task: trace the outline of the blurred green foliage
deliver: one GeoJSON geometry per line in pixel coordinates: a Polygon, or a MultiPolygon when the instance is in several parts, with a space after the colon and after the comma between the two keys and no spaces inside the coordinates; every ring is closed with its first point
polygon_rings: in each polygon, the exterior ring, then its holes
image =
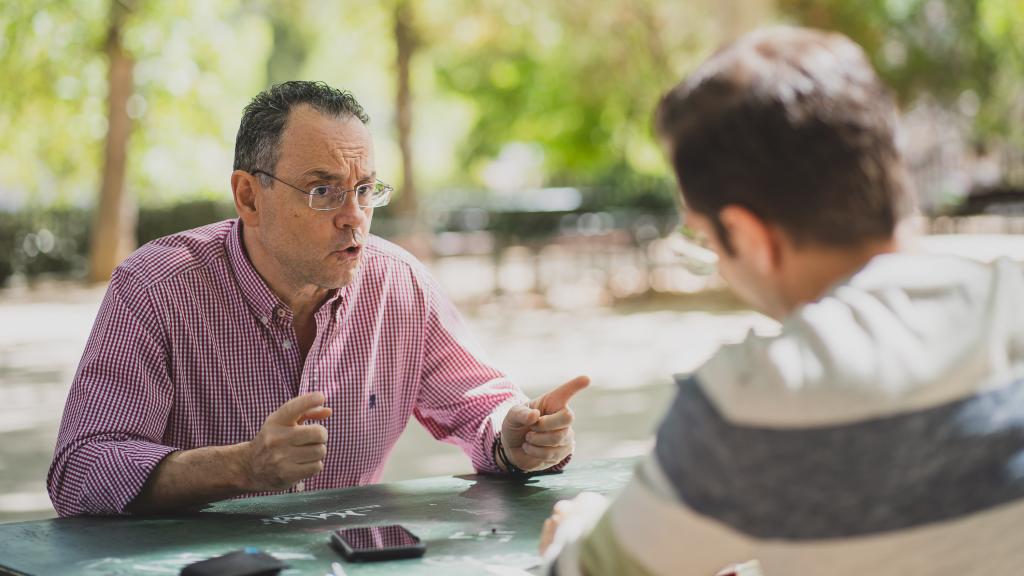
{"type": "MultiPolygon", "coordinates": [[[[93,222],[92,211],[86,208],[64,205],[27,208],[14,212],[0,211],[0,286],[16,273],[29,279],[50,276],[82,278],[86,271],[91,226],[93,222]]],[[[146,205],[139,209],[136,239],[138,246],[168,234],[234,217],[235,213],[232,205],[223,201],[193,199],[170,204],[146,205]]]]}
{"type": "Polygon", "coordinates": [[[86,209],[66,207],[52,207],[45,209],[26,210],[14,213],[0,211],[0,255],[8,255],[0,258],[0,286],[13,274],[18,273],[27,277],[34,277],[48,274],[69,275],[79,275],[84,272],[90,214],[86,209]]]}
{"type": "MultiPolygon", "coordinates": [[[[131,10],[123,38],[135,64],[134,93],[128,104],[134,127],[129,144],[127,187],[139,206],[139,241],[230,216],[228,181],[240,112],[251,97],[270,83],[293,79],[319,79],[354,92],[371,114],[379,172],[390,181],[401,174],[394,119],[395,66],[394,1],[362,3],[327,0],[213,0],[201,2],[155,2],[143,0],[24,0],[3,2],[0,19],[0,173],[0,279],[14,271],[29,274],[81,269],[91,208],[99,186],[106,121],[107,72],[103,49],[111,1],[121,1],[131,10]]],[[[416,47],[412,62],[413,146],[426,207],[453,188],[484,190],[510,180],[509,187],[570,186],[585,191],[582,211],[672,213],[675,187],[650,131],[651,113],[659,96],[715,47],[743,2],[637,0],[411,0],[416,47]],[[494,171],[515,146],[526,158],[494,171]]],[[[1024,142],[1024,0],[776,0],[783,19],[844,32],[863,45],[884,77],[907,104],[925,95],[973,119],[978,142],[1024,142]]],[[[530,220],[549,234],[557,218],[530,220]]],[[[521,234],[526,223],[507,224],[521,234]]],[[[504,215],[491,223],[498,232],[504,215]]]]}
{"type": "Polygon", "coordinates": [[[977,141],[984,145],[996,139],[1024,147],[1024,0],[778,0],[784,14],[803,24],[844,32],[864,47],[882,76],[896,91],[905,104],[923,96],[927,96],[973,120],[977,141]]]}
{"type": "MultiPolygon", "coordinates": [[[[653,0],[572,0],[556,3],[535,0],[439,1],[415,1],[417,41],[413,79],[415,134],[428,192],[450,185],[481,185],[484,167],[509,143],[524,142],[543,148],[542,178],[572,179],[622,165],[647,174],[664,173],[660,155],[650,135],[650,113],[659,94],[712,45],[706,29],[697,24],[670,28],[666,22],[699,22],[692,10],[653,0]]],[[[329,0],[274,2],[231,0],[190,3],[120,0],[130,7],[124,41],[135,62],[135,92],[128,105],[135,124],[130,141],[127,187],[142,205],[198,197],[224,197],[240,111],[250,97],[270,83],[299,78],[319,78],[354,91],[369,109],[384,170],[399,173],[393,139],[394,52],[390,2],[342,6],[329,0]]],[[[19,205],[92,204],[98,183],[106,125],[106,64],[103,52],[109,5],[112,0],[33,0],[6,4],[0,15],[0,75],[19,79],[0,92],[0,189],[19,205]]]]}
{"type": "MultiPolygon", "coordinates": [[[[542,181],[593,181],[596,175],[628,171],[665,176],[666,169],[650,133],[650,114],[658,96],[716,45],[716,2],[675,3],[662,0],[418,0],[414,2],[418,43],[414,62],[415,136],[428,191],[483,184],[486,167],[511,143],[535,144],[542,152],[542,181]]],[[[240,108],[269,82],[315,77],[354,90],[370,110],[384,170],[399,173],[393,139],[394,55],[391,2],[223,0],[184,3],[120,0],[132,9],[124,40],[135,61],[135,92],[129,107],[136,124],[131,138],[128,187],[141,204],[199,197],[224,199],[240,108]]],[[[105,126],[106,67],[103,49],[110,0],[27,0],[5,3],[0,15],[0,74],[9,80],[0,94],[0,193],[16,198],[0,205],[92,204],[97,186],[105,126]]],[[[1020,138],[1024,130],[1024,0],[777,0],[782,16],[805,24],[843,31],[864,45],[883,75],[907,103],[926,93],[975,117],[979,138],[1020,138]]]]}
{"type": "Polygon", "coordinates": [[[465,165],[491,160],[507,142],[538,143],[543,149],[549,173],[567,178],[589,177],[594,172],[624,165],[641,172],[662,172],[661,157],[650,135],[651,113],[659,97],[711,43],[700,25],[667,25],[690,23],[693,9],[653,0],[616,1],[598,0],[565,0],[557,3],[540,0],[492,0],[488,2],[464,2],[450,28],[454,33],[443,43],[437,43],[430,54],[442,86],[449,91],[468,96],[475,110],[475,121],[459,151],[465,165]]]}
{"type": "MultiPolygon", "coordinates": [[[[124,0],[131,10],[124,41],[135,62],[134,91],[127,108],[135,124],[129,147],[128,189],[143,202],[210,194],[223,187],[225,167],[230,168],[231,147],[240,109],[263,82],[263,65],[270,48],[270,27],[260,13],[243,10],[241,2],[226,0],[186,3],[124,0]],[[222,171],[219,181],[197,178],[210,173],[211,163],[222,171]]],[[[18,203],[37,206],[66,203],[91,205],[99,185],[106,121],[107,68],[104,49],[110,0],[35,0],[5,3],[0,14],[0,74],[8,80],[0,94],[0,194],[20,197],[18,203]]]]}

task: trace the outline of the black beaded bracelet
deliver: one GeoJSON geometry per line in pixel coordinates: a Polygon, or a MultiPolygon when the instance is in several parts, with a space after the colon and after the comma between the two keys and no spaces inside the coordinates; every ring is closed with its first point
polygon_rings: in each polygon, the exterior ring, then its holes
{"type": "Polygon", "coordinates": [[[509,475],[519,477],[529,476],[529,473],[516,466],[508,457],[501,440],[501,435],[500,432],[496,435],[492,452],[504,467],[509,475]]]}

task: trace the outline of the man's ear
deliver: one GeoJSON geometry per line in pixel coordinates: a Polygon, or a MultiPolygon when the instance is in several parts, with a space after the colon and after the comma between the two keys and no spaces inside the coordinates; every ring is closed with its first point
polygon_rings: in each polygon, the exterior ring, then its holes
{"type": "Polygon", "coordinates": [[[719,212],[719,218],[729,237],[736,257],[744,259],[751,264],[759,275],[766,276],[773,274],[781,264],[782,249],[781,240],[775,228],[747,209],[738,205],[728,205],[719,212]]]}
{"type": "Polygon", "coordinates": [[[257,205],[257,192],[255,176],[243,170],[234,170],[231,175],[231,184],[236,211],[245,226],[251,228],[259,227],[259,215],[257,205]]]}

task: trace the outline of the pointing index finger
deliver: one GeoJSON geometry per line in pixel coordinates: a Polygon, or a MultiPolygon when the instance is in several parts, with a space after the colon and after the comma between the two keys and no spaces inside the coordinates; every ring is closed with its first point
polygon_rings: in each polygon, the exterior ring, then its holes
{"type": "Polygon", "coordinates": [[[577,393],[588,386],[590,382],[590,377],[583,375],[574,378],[542,396],[538,407],[543,414],[552,414],[564,409],[568,404],[569,400],[577,393]]]}

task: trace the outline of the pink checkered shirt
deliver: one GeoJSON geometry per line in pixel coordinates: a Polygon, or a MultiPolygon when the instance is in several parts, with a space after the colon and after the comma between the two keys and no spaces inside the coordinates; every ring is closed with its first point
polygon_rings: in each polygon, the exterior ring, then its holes
{"type": "Polygon", "coordinates": [[[252,440],[268,415],[297,394],[321,390],[334,414],[324,423],[330,431],[324,470],[293,489],[315,490],[378,482],[387,456],[413,414],[436,438],[462,447],[478,471],[497,472],[490,448],[509,406],[528,400],[522,392],[469,348],[468,333],[458,313],[415,258],[383,239],[371,236],[355,281],[335,293],[316,313],[317,336],[303,365],[292,326],[292,314],[257,275],[242,247],[241,224],[233,219],[153,241],[130,256],[114,273],[70,390],[48,479],[50,497],[59,515],[122,514],[160,461],[172,451],[252,440]]]}

